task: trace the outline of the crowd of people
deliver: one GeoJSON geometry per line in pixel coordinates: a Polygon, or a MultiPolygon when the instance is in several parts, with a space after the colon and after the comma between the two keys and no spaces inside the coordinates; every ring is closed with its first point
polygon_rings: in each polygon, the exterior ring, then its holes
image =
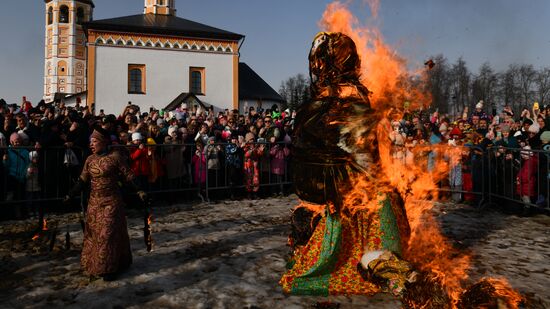
{"type": "Polygon", "coordinates": [[[540,107],[538,103],[533,104],[532,108],[524,108],[519,114],[506,105],[500,113],[495,112],[487,113],[483,101],[479,101],[472,112],[467,107],[462,114],[456,117],[440,114],[436,111],[410,110],[410,105],[406,102],[403,107],[401,119],[392,119],[390,137],[393,146],[392,151],[393,159],[407,165],[424,163],[428,171],[434,168],[437,154],[450,162],[449,178],[443,185],[450,188],[456,201],[475,201],[477,196],[471,194],[461,194],[460,191],[480,193],[485,186],[498,196],[508,198],[503,200],[521,200],[525,205],[534,204],[544,207],[549,207],[548,196],[550,141],[550,105],[540,107]],[[432,146],[437,144],[452,147],[464,147],[458,159],[445,156],[445,151],[431,151],[432,146]],[[419,148],[428,150],[419,152],[419,148]]]}
{"type": "MultiPolygon", "coordinates": [[[[136,176],[138,185],[150,191],[177,191],[183,188],[199,188],[199,197],[205,198],[206,188],[226,188],[230,190],[208,191],[213,198],[283,194],[283,182],[288,181],[291,141],[295,112],[288,110],[281,111],[276,104],[268,109],[250,107],[243,115],[237,110],[214,111],[197,105],[189,106],[185,103],[170,112],[152,108],[146,112],[129,102],[120,115],[93,114],[88,107],[78,104],[72,107],[66,106],[62,102],[47,104],[43,101],[34,106],[23,97],[22,104],[9,104],[0,100],[0,150],[2,157],[0,187],[0,199],[14,201],[27,201],[14,208],[13,216],[22,217],[37,213],[37,204],[31,201],[40,199],[47,200],[62,197],[77,179],[86,157],[90,154],[89,139],[94,127],[100,127],[109,133],[111,147],[122,154],[136,176]],[[278,184],[263,187],[262,184],[278,184]]],[[[417,164],[424,159],[428,171],[434,168],[435,151],[414,151],[422,146],[445,145],[452,147],[469,146],[460,159],[452,162],[447,185],[454,192],[453,197],[456,201],[473,201],[476,197],[459,191],[480,192],[484,175],[490,175],[496,180],[490,184],[495,192],[517,197],[526,203],[548,206],[548,156],[550,137],[550,105],[541,107],[536,104],[517,113],[507,106],[499,113],[487,113],[482,102],[478,103],[474,111],[466,110],[456,118],[433,111],[412,108],[406,101],[399,113],[402,117],[391,121],[390,138],[393,144],[392,157],[406,165],[417,164]],[[484,171],[481,165],[490,166],[483,158],[490,158],[491,171],[484,171]],[[490,156],[484,155],[483,151],[490,148],[500,150],[490,152],[490,156]]]]}
{"type": "Polygon", "coordinates": [[[208,191],[211,198],[233,197],[283,194],[283,184],[288,172],[288,164],[294,115],[290,110],[280,110],[277,105],[265,109],[251,107],[243,114],[236,110],[215,111],[198,105],[188,106],[185,102],[172,111],[154,109],[144,112],[130,101],[119,116],[101,113],[94,115],[87,106],[78,105],[70,107],[60,102],[46,104],[43,100],[34,106],[24,98],[22,105],[0,102],[0,149],[3,159],[1,166],[3,176],[0,184],[2,200],[28,201],[15,207],[15,217],[24,217],[31,213],[37,213],[35,199],[49,200],[63,197],[77,179],[83,164],[90,153],[90,136],[95,128],[100,128],[109,134],[111,150],[119,152],[128,163],[136,177],[137,186],[152,191],[178,191],[184,188],[199,188],[199,197],[205,198],[206,188],[228,188],[229,190],[208,191]],[[278,184],[271,186],[260,185],[278,184]]]}

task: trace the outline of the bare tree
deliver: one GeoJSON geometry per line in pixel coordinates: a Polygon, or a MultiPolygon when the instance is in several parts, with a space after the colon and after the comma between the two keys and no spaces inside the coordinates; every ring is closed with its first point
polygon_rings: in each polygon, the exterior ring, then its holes
{"type": "Polygon", "coordinates": [[[537,73],[532,65],[526,65],[524,64],[519,67],[517,78],[518,78],[518,84],[520,88],[521,97],[523,106],[528,106],[532,103],[534,96],[535,91],[534,90],[534,85],[537,73]]]}
{"type": "Polygon", "coordinates": [[[310,99],[310,88],[309,79],[305,78],[303,74],[296,74],[298,75],[289,78],[281,83],[279,93],[287,103],[289,108],[295,109],[299,106],[310,99]]]}
{"type": "Polygon", "coordinates": [[[545,105],[550,99],[550,67],[544,67],[539,70],[536,75],[535,80],[536,94],[536,98],[540,105],[545,105]]]}
{"type": "Polygon", "coordinates": [[[462,112],[466,106],[469,106],[470,80],[470,73],[466,65],[466,62],[460,57],[457,61],[452,67],[450,71],[450,82],[451,102],[451,106],[450,113],[456,115],[462,112]]]}
{"type": "Polygon", "coordinates": [[[445,113],[449,112],[450,83],[449,82],[449,67],[447,59],[442,55],[440,54],[436,56],[431,58],[435,64],[432,69],[427,72],[428,76],[428,80],[427,89],[430,93],[432,97],[432,103],[433,107],[438,108],[441,112],[445,113]]]}
{"type": "Polygon", "coordinates": [[[477,102],[481,100],[485,102],[486,106],[491,106],[495,107],[497,103],[498,78],[496,72],[495,74],[493,70],[488,62],[482,64],[479,70],[479,74],[475,76],[472,85],[472,96],[473,102],[477,102]]]}
{"type": "Polygon", "coordinates": [[[521,103],[521,92],[518,79],[519,71],[519,65],[515,64],[511,64],[505,72],[501,76],[499,85],[500,91],[500,96],[501,100],[503,100],[505,105],[510,106],[514,110],[520,109],[521,103]]]}

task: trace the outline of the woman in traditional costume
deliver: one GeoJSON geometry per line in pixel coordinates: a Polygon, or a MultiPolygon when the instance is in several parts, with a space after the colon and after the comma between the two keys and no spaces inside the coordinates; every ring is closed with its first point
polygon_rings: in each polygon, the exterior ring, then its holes
{"type": "Polygon", "coordinates": [[[293,140],[293,160],[294,182],[298,196],[308,204],[308,208],[298,208],[293,215],[302,214],[311,208],[317,208],[321,218],[311,222],[318,222],[307,240],[290,239],[294,250],[289,270],[285,273],[280,282],[285,292],[297,295],[372,294],[384,290],[402,295],[406,281],[411,281],[414,274],[409,264],[401,260],[401,255],[408,241],[410,230],[401,198],[385,179],[378,163],[379,158],[376,129],[378,123],[368,97],[369,91],[359,80],[360,61],[354,41],[342,33],[321,33],[316,36],[309,56],[312,100],[299,108],[295,122],[295,136],[293,140]],[[350,194],[358,192],[364,196],[356,198],[350,194]]]}
{"type": "Polygon", "coordinates": [[[138,195],[144,201],[147,193],[138,190],[134,181],[135,177],[128,165],[121,157],[118,152],[110,152],[106,149],[110,139],[107,133],[98,128],[93,131],[90,141],[90,147],[92,154],[87,159],[77,183],[70,192],[66,199],[77,195],[87,183],[91,182],[91,187],[86,218],[81,264],[85,272],[92,276],[99,276],[111,281],[118,274],[129,267],[132,262],[132,258],[123,199],[119,182],[128,183],[128,187],[137,191],[138,195]]]}

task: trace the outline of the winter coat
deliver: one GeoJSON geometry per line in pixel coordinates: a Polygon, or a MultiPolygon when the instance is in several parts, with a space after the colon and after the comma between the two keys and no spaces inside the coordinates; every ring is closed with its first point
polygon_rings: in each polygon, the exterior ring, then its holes
{"type": "Polygon", "coordinates": [[[522,160],[522,165],[518,174],[517,179],[517,185],[516,189],[517,193],[521,196],[527,196],[532,197],[536,195],[537,171],[537,166],[538,160],[536,156],[531,156],[526,160],[522,160]]]}
{"type": "Polygon", "coordinates": [[[207,173],[206,158],[204,152],[201,152],[200,156],[196,154],[194,155],[192,159],[192,163],[194,167],[194,182],[197,184],[204,184],[206,183],[207,173]]]}
{"type": "Polygon", "coordinates": [[[19,148],[15,149],[10,147],[7,152],[7,160],[4,161],[4,164],[7,170],[9,175],[15,178],[22,183],[25,181],[27,174],[27,169],[30,163],[29,156],[29,152],[27,149],[19,148]]]}
{"type": "Polygon", "coordinates": [[[276,145],[273,145],[270,151],[271,161],[271,172],[276,175],[284,175],[285,171],[285,159],[289,156],[290,152],[288,148],[283,146],[279,144],[274,144],[276,145]]]}
{"type": "Polygon", "coordinates": [[[148,176],[150,172],[150,165],[148,155],[148,150],[145,148],[141,149],[139,148],[135,148],[130,152],[131,168],[133,172],[136,176],[148,176]]]}

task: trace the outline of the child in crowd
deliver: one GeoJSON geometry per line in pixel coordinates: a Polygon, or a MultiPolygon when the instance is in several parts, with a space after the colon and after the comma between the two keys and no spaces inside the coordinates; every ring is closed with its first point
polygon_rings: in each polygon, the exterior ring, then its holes
{"type": "Polygon", "coordinates": [[[38,215],[37,209],[37,205],[34,201],[40,198],[41,194],[41,188],[39,180],[39,176],[38,163],[39,155],[37,151],[30,151],[29,156],[30,162],[27,169],[26,186],[26,191],[27,209],[30,216],[34,218],[38,215]]]}

